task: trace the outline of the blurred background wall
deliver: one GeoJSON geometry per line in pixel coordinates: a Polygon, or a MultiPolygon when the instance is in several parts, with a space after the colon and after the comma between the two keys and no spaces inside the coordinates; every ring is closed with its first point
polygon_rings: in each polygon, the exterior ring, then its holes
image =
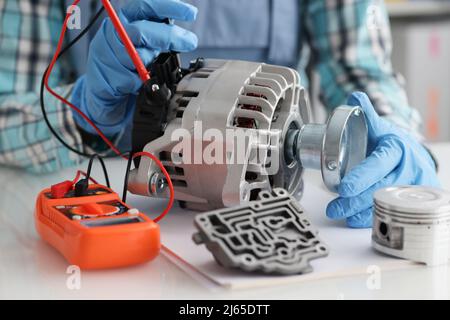
{"type": "MultiPolygon", "coordinates": [[[[424,123],[423,132],[427,140],[435,142],[450,141],[450,0],[384,0],[388,10],[392,29],[393,41],[393,55],[392,59],[394,70],[402,75],[410,104],[421,112],[424,123]]],[[[317,74],[309,74],[312,83],[310,87],[315,122],[324,122],[327,118],[327,114],[318,97],[319,80],[317,74]]]]}
{"type": "Polygon", "coordinates": [[[450,141],[450,0],[385,0],[389,11],[392,29],[394,49],[393,54],[393,63],[395,70],[401,73],[406,80],[405,85],[411,104],[419,110],[424,120],[424,133],[429,141],[450,141]]]}

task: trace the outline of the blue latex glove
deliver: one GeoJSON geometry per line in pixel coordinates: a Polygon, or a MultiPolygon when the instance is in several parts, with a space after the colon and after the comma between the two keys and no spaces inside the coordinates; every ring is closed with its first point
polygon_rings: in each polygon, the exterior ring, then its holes
{"type": "MultiPolygon", "coordinates": [[[[130,123],[133,115],[137,93],[142,86],[142,82],[137,73],[131,59],[116,32],[108,17],[103,23],[90,45],[88,60],[87,73],[77,81],[74,90],[72,101],[78,107],[108,136],[113,136],[117,134],[130,123]]],[[[198,41],[196,35],[175,25],[162,23],[165,18],[186,21],[194,21],[197,14],[197,9],[191,5],[175,0],[134,0],[119,10],[118,14],[145,65],[149,65],[161,52],[175,51],[180,52],[187,52],[195,49],[198,41]]],[[[86,131],[95,134],[94,129],[75,112],[74,117],[78,125],[86,131]]]]}
{"type": "Polygon", "coordinates": [[[388,186],[401,185],[416,185],[439,186],[435,164],[429,153],[417,140],[402,129],[396,127],[392,124],[378,116],[366,94],[358,92],[352,94],[349,99],[348,104],[352,106],[361,106],[365,113],[368,126],[369,139],[368,144],[368,158],[349,172],[343,179],[338,189],[339,197],[328,204],[326,213],[330,219],[346,219],[347,226],[354,228],[368,228],[372,226],[373,193],[377,190],[388,186]]]}

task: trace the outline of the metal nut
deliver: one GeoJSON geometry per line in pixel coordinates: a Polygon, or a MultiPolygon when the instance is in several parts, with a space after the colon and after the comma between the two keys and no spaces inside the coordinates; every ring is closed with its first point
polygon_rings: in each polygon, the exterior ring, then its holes
{"type": "Polygon", "coordinates": [[[162,174],[158,172],[157,173],[153,173],[150,179],[149,185],[151,194],[155,196],[161,195],[165,190],[167,186],[166,180],[163,174],[162,174]]]}
{"type": "Polygon", "coordinates": [[[152,87],[152,91],[155,92],[160,90],[160,89],[159,85],[155,84],[153,84],[152,87]]]}

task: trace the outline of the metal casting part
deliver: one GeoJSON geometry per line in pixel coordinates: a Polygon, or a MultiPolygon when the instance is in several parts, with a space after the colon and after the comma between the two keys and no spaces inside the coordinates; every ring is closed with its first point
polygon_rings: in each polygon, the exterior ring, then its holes
{"type": "Polygon", "coordinates": [[[224,209],[200,214],[195,217],[195,225],[199,232],[193,235],[193,240],[198,244],[205,244],[216,260],[221,265],[228,268],[238,268],[248,272],[260,272],[283,275],[304,273],[312,271],[311,260],[328,256],[328,247],[318,238],[318,233],[312,226],[307,216],[294,198],[285,189],[275,189],[271,192],[265,191],[261,192],[257,201],[252,201],[248,205],[230,209],[224,209]]]}
{"type": "Polygon", "coordinates": [[[365,159],[367,151],[367,126],[363,111],[358,107],[341,106],[334,110],[327,123],[328,124],[306,124],[299,130],[291,130],[288,134],[286,149],[293,149],[292,155],[304,168],[321,170],[324,183],[330,191],[336,192],[342,178],[356,165],[365,159]]]}

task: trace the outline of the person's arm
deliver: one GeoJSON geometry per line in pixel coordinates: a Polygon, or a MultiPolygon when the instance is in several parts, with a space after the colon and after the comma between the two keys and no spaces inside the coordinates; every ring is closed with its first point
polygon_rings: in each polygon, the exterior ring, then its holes
{"type": "MultiPolygon", "coordinates": [[[[107,137],[125,153],[129,145],[126,133],[133,114],[134,98],[142,83],[137,75],[125,50],[113,27],[107,18],[91,45],[90,49],[87,74],[79,78],[74,85],[63,86],[54,90],[80,108],[92,121],[96,123],[107,137]]],[[[35,69],[24,70],[23,64],[30,67],[28,56],[22,54],[23,58],[12,65],[21,66],[21,70],[11,70],[0,73],[0,77],[14,84],[9,89],[4,87],[0,88],[0,165],[19,168],[36,173],[51,172],[78,164],[82,158],[68,150],[55,138],[47,127],[40,109],[39,95],[31,85],[26,91],[22,88],[25,82],[36,81],[35,69]],[[21,90],[15,90],[18,83],[21,90]]],[[[196,46],[196,36],[176,26],[160,23],[166,18],[193,20],[197,9],[176,0],[137,0],[130,2],[120,10],[120,14],[141,56],[147,65],[162,51],[185,51],[196,46]],[[150,18],[157,22],[149,22],[150,18]]],[[[77,149],[86,153],[111,153],[104,143],[89,124],[76,113],[47,93],[45,99],[50,122],[65,142],[77,149]]],[[[4,41],[5,47],[1,46],[2,39],[0,36],[0,48],[6,47],[9,53],[0,63],[2,67],[19,56],[20,48],[4,41]]],[[[66,83],[56,72],[52,75],[53,83],[66,83]]],[[[43,52],[36,52],[42,61],[49,60],[50,56],[43,52]]],[[[18,39],[29,35],[17,34],[18,39]]],[[[2,14],[12,14],[8,10],[2,14]]],[[[22,16],[28,16],[23,11],[22,16]]]]}
{"type": "MultiPolygon", "coordinates": [[[[12,167],[35,173],[48,173],[79,164],[82,158],[68,150],[55,138],[47,127],[40,106],[39,90],[42,76],[53,55],[53,50],[56,46],[60,35],[61,26],[66,10],[63,4],[54,1],[43,4],[32,3],[28,6],[20,6],[18,1],[6,1],[6,6],[0,12],[0,21],[4,22],[0,28],[8,21],[8,32],[0,32],[0,89],[0,166],[12,167]]],[[[82,131],[75,122],[71,110],[46,92],[44,96],[49,120],[56,131],[67,144],[80,151],[91,153],[103,153],[106,149],[97,137],[91,137],[82,131]]],[[[71,100],[74,92],[73,85],[69,84],[73,80],[71,75],[74,67],[69,60],[68,52],[55,66],[49,81],[50,86],[67,100],[71,100]]],[[[119,134],[109,137],[115,142],[120,138],[119,134]]]]}
{"type": "MultiPolygon", "coordinates": [[[[46,173],[55,171],[78,164],[82,161],[80,157],[68,150],[57,141],[47,127],[39,106],[39,94],[32,92],[24,94],[18,94],[0,95],[0,165],[24,169],[34,173],[46,173]]],[[[73,119],[71,111],[50,95],[46,95],[46,106],[49,118],[55,129],[66,142],[82,152],[84,148],[80,133],[73,119]]],[[[70,98],[73,86],[69,85],[56,88],[57,92],[66,98],[70,98]]]]}
{"type": "Polygon", "coordinates": [[[338,190],[339,196],[328,204],[326,213],[329,218],[338,220],[345,219],[347,226],[354,228],[367,228],[372,226],[373,204],[373,195],[377,190],[391,186],[408,185],[417,185],[437,187],[440,185],[436,172],[436,166],[430,154],[415,137],[420,137],[420,118],[417,111],[409,106],[404,90],[400,85],[392,69],[390,58],[392,46],[389,26],[386,11],[382,1],[370,0],[355,0],[351,1],[337,0],[318,1],[310,0],[306,8],[305,17],[306,29],[315,60],[315,66],[321,78],[321,98],[329,109],[344,104],[361,107],[364,111],[368,126],[368,147],[367,158],[351,170],[342,180],[338,190]]]}
{"type": "Polygon", "coordinates": [[[410,131],[416,136],[420,136],[421,124],[421,119],[418,112],[409,105],[405,92],[393,70],[391,62],[392,43],[389,23],[386,9],[382,0],[355,0],[351,1],[337,0],[311,0],[306,3],[304,18],[305,31],[311,47],[314,61],[314,68],[320,76],[320,96],[322,101],[327,108],[332,109],[345,103],[349,95],[355,91],[361,91],[367,93],[378,114],[393,123],[410,131]]]}
{"type": "MultiPolygon", "coordinates": [[[[40,95],[31,91],[24,94],[0,94],[0,165],[16,168],[24,169],[32,173],[49,173],[80,164],[86,158],[76,154],[61,144],[49,129],[41,112],[40,95]]],[[[98,135],[90,133],[81,128],[79,123],[74,120],[73,110],[48,93],[44,93],[44,100],[48,118],[53,128],[68,145],[81,152],[88,154],[99,154],[107,156],[114,155],[106,144],[98,135]]],[[[74,90],[74,85],[70,84],[53,88],[57,93],[69,101],[73,98],[74,90]]],[[[125,148],[127,143],[123,141],[125,127],[115,135],[105,135],[120,149],[125,148]]]]}
{"type": "MultiPolygon", "coordinates": [[[[142,81],[138,75],[130,58],[110,19],[106,18],[90,44],[86,74],[78,79],[75,84],[71,101],[106,135],[116,135],[131,127],[136,102],[136,98],[142,85],[142,81]]],[[[141,58],[144,65],[150,65],[161,52],[187,52],[196,48],[198,41],[196,35],[174,24],[164,24],[165,19],[180,21],[194,21],[197,14],[197,8],[178,0],[135,0],[127,3],[116,11],[123,25],[141,58]]],[[[74,121],[88,134],[95,136],[96,132],[78,113],[73,112],[74,121]]]]}

